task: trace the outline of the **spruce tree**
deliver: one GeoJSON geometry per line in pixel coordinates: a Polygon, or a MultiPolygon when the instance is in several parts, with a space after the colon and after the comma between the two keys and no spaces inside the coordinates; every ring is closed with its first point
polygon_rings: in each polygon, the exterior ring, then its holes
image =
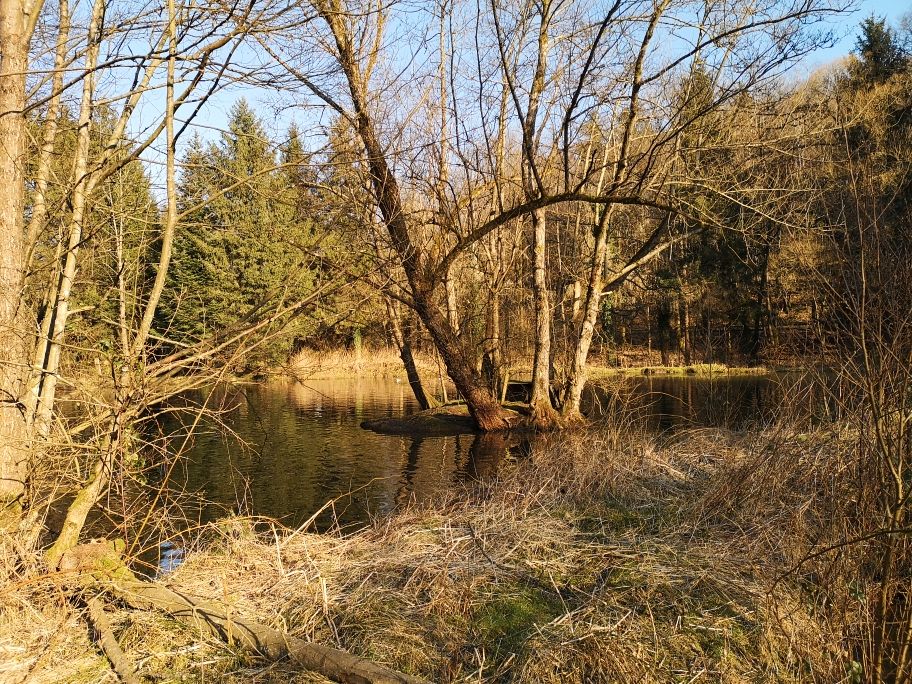
{"type": "MultiPolygon", "coordinates": [[[[199,138],[192,140],[183,158],[184,171],[180,182],[181,211],[187,213],[176,242],[167,300],[162,307],[161,325],[168,327],[168,338],[185,342],[203,340],[269,315],[276,308],[301,300],[315,284],[308,251],[314,239],[313,226],[299,214],[295,178],[277,161],[274,147],[262,123],[245,100],[239,100],[231,110],[228,128],[217,143],[206,144],[199,138]]],[[[276,323],[281,327],[260,332],[274,338],[244,358],[238,370],[248,372],[283,361],[296,338],[305,335],[313,324],[306,316],[276,323]]]]}
{"type": "Polygon", "coordinates": [[[900,43],[894,30],[886,24],[885,19],[872,16],[863,21],[861,25],[861,35],[857,38],[854,52],[856,56],[852,69],[853,85],[857,88],[883,83],[893,76],[907,69],[909,65],[909,56],[900,43]]]}

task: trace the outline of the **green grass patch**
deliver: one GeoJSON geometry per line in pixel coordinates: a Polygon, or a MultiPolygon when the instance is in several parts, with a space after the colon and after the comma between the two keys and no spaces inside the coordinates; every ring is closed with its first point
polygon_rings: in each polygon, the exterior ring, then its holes
{"type": "Polygon", "coordinates": [[[556,593],[546,591],[540,588],[523,585],[505,585],[476,611],[474,617],[474,630],[477,636],[477,642],[494,647],[495,657],[500,658],[520,652],[526,640],[535,630],[536,626],[543,626],[565,612],[564,603],[556,593]]]}

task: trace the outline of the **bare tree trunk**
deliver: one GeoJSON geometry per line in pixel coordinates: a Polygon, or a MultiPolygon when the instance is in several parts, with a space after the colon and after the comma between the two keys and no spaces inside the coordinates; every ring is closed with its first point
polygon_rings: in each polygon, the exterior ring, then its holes
{"type": "Polygon", "coordinates": [[[482,363],[482,373],[495,396],[502,396],[501,387],[501,360],[500,337],[500,298],[497,290],[489,290],[488,303],[486,314],[486,331],[482,363]]]}
{"type": "MultiPolygon", "coordinates": [[[[118,456],[122,457],[132,449],[126,431],[132,418],[131,402],[135,401],[136,380],[133,373],[143,357],[153,318],[160,299],[170,261],[174,235],[178,219],[177,206],[175,132],[174,124],[175,106],[174,92],[177,42],[176,10],[173,0],[168,0],[168,18],[169,54],[167,66],[165,119],[166,173],[166,210],[162,236],[162,244],[153,285],[145,304],[143,318],[130,346],[129,353],[115,375],[115,409],[101,444],[100,453],[90,478],[78,493],[68,508],[60,534],[47,552],[46,559],[50,567],[55,568],[65,552],[77,544],[89,513],[111,482],[118,456]]],[[[90,46],[94,44],[92,38],[93,33],[97,32],[103,15],[104,0],[96,0],[89,32],[90,46]]],[[[91,113],[91,84],[83,93],[83,105],[80,120],[82,124],[83,113],[91,113]]],[[[91,47],[86,62],[97,59],[97,44],[93,52],[91,47]]],[[[81,209],[76,221],[77,212],[74,206],[74,226],[81,226],[81,209]]],[[[77,157],[77,169],[83,163],[77,157]]],[[[86,196],[84,191],[82,197],[83,204],[86,196]]],[[[41,402],[46,401],[42,392],[41,402]]]]}
{"type": "Polygon", "coordinates": [[[232,646],[274,661],[289,661],[299,668],[319,673],[331,681],[349,684],[428,684],[425,680],[396,671],[374,662],[335,648],[297,638],[237,615],[215,603],[188,598],[185,593],[178,593],[158,584],[139,581],[127,576],[112,584],[113,591],[129,605],[142,610],[159,609],[190,625],[191,629],[223,639],[232,646]]]}
{"type": "Polygon", "coordinates": [[[3,185],[0,189],[0,523],[18,521],[27,476],[29,439],[27,417],[22,401],[29,364],[29,341],[31,334],[27,327],[20,299],[25,277],[24,222],[23,208],[25,184],[26,82],[29,43],[41,6],[41,1],[0,0],[0,127],[0,177],[3,185]]]}
{"type": "Polygon", "coordinates": [[[647,337],[647,365],[651,364],[653,344],[652,327],[651,307],[647,302],[646,309],[647,337]]]}
{"type": "Polygon", "coordinates": [[[551,403],[550,390],[551,323],[550,299],[547,283],[547,264],[546,243],[547,221],[543,208],[532,212],[533,240],[533,297],[536,329],[532,376],[532,391],[530,405],[534,423],[537,427],[546,429],[556,426],[558,416],[551,403]]]}
{"type": "Polygon", "coordinates": [[[710,364],[714,362],[712,332],[712,316],[708,305],[704,301],[703,316],[703,325],[705,332],[705,345],[704,352],[705,362],[710,364]]]}
{"type": "Polygon", "coordinates": [[[562,413],[566,418],[579,418],[582,393],[587,379],[586,364],[598,316],[602,293],[603,275],[608,251],[607,226],[609,212],[606,208],[602,214],[597,226],[596,239],[589,270],[589,280],[587,284],[583,310],[583,319],[580,327],[575,351],[563,400],[562,413]]]}
{"type": "MultiPolygon", "coordinates": [[[[610,207],[605,207],[600,210],[595,209],[595,242],[590,263],[589,274],[583,307],[583,316],[579,326],[574,354],[562,401],[562,414],[567,418],[579,419],[581,398],[587,378],[586,366],[600,306],[605,267],[608,253],[607,228],[611,213],[610,207]]],[[[603,154],[602,166],[596,188],[597,192],[601,193],[608,159],[609,148],[606,144],[603,154]]],[[[580,297],[580,283],[577,279],[574,284],[574,321],[576,320],[580,297]]]]}
{"type": "Polygon", "coordinates": [[[58,374],[65,330],[69,312],[69,303],[76,272],[78,255],[82,241],[89,181],[87,172],[95,80],[94,72],[100,47],[99,30],[104,7],[104,0],[95,0],[88,32],[88,47],[85,59],[86,74],[84,78],[78,125],[77,140],[73,171],[74,186],[71,199],[72,209],[64,268],[60,275],[56,299],[54,303],[46,355],[43,360],[35,422],[35,433],[45,439],[49,433],[52,420],[58,374]]]}
{"type": "Polygon", "coordinates": [[[690,365],[692,361],[692,356],[690,336],[690,321],[689,304],[685,296],[682,294],[679,301],[680,335],[681,348],[683,353],[684,365],[690,365]]]}
{"type": "MultiPolygon", "coordinates": [[[[535,320],[535,338],[530,406],[533,424],[538,428],[547,429],[556,427],[559,417],[553,406],[550,395],[551,373],[551,311],[547,272],[547,218],[545,209],[539,208],[531,211],[533,270],[533,304],[535,320]]],[[[540,13],[537,40],[536,68],[530,85],[527,109],[522,120],[523,154],[523,185],[526,196],[530,200],[541,195],[544,191],[543,180],[538,169],[535,148],[539,109],[545,85],[550,46],[549,39],[550,22],[553,18],[553,7],[550,0],[544,0],[537,9],[540,13]]],[[[517,100],[517,113],[520,113],[517,100]]]]}
{"type": "Polygon", "coordinates": [[[38,236],[47,218],[47,191],[56,139],[59,126],[60,102],[64,84],[64,72],[67,59],[70,23],[69,12],[69,0],[60,0],[58,11],[58,33],[55,51],[54,72],[52,77],[50,98],[44,124],[43,138],[34,180],[34,195],[29,222],[26,231],[26,248],[30,254],[27,262],[31,263],[38,236]]]}
{"type": "MultiPolygon", "coordinates": [[[[595,244],[590,262],[583,321],[579,328],[575,352],[563,399],[562,412],[565,417],[579,418],[581,397],[586,381],[586,365],[603,293],[603,275],[608,254],[607,227],[612,212],[609,206],[602,209],[596,220],[595,244]]],[[[660,4],[654,7],[652,17],[643,37],[638,55],[634,63],[628,114],[611,183],[611,189],[617,188],[626,175],[631,139],[635,129],[638,116],[642,71],[647,49],[653,37],[656,25],[671,0],[663,0],[660,4]]],[[[609,149],[606,144],[603,155],[602,166],[596,188],[597,194],[601,193],[607,166],[609,149]]]]}
{"type": "MultiPolygon", "coordinates": [[[[31,264],[38,238],[47,218],[47,193],[54,150],[59,127],[60,103],[63,87],[63,79],[68,51],[69,29],[69,0],[59,0],[58,35],[55,53],[54,73],[52,77],[51,95],[45,120],[43,140],[35,176],[34,200],[26,235],[27,264],[31,264]]],[[[34,420],[37,407],[53,317],[58,292],[59,278],[56,274],[49,281],[45,298],[43,316],[34,346],[33,361],[27,386],[26,415],[30,422],[34,420]]],[[[58,233],[54,264],[59,265],[62,255],[63,241],[58,233]]]]}
{"type": "Polygon", "coordinates": [[[355,113],[355,125],[365,150],[376,201],[395,250],[400,258],[408,280],[416,311],[427,329],[443,358],[454,384],[467,403],[469,412],[480,429],[486,431],[505,429],[511,426],[510,416],[488,389],[456,332],[434,302],[434,293],[437,286],[424,267],[418,250],[411,240],[398,183],[387,162],[384,150],[377,135],[375,123],[368,110],[366,85],[353,49],[352,38],[345,24],[345,16],[335,1],[320,7],[321,14],[331,30],[336,44],[340,65],[346,77],[355,113]]]}
{"type": "Polygon", "coordinates": [[[386,305],[394,340],[397,347],[406,372],[407,379],[417,402],[422,410],[433,408],[436,404],[433,398],[425,392],[414,358],[410,331],[405,331],[400,315],[395,305],[387,297],[386,305]]]}
{"type": "Polygon", "coordinates": [[[114,464],[114,451],[120,444],[121,417],[115,417],[111,421],[108,433],[102,442],[99,456],[93,467],[91,476],[69,505],[62,527],[54,542],[45,554],[45,561],[53,571],[57,568],[64,553],[78,544],[79,538],[89,513],[108,485],[114,464]]]}
{"type": "Polygon", "coordinates": [[[460,329],[457,302],[458,295],[455,281],[451,271],[444,280],[444,284],[446,296],[447,319],[451,327],[459,334],[460,329]]]}

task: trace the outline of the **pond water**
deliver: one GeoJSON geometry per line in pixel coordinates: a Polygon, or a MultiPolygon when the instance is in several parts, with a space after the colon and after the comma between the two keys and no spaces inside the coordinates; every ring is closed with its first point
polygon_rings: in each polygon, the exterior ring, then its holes
{"type": "MultiPolygon", "coordinates": [[[[364,420],[408,415],[418,410],[408,385],[391,379],[346,379],[228,387],[193,396],[194,402],[223,407],[221,428],[211,419],[202,419],[186,449],[182,471],[171,474],[171,486],[195,493],[207,502],[196,512],[204,522],[231,512],[270,517],[296,527],[314,516],[315,528],[363,524],[371,514],[387,512],[411,500],[420,501],[491,475],[504,459],[525,458],[536,445],[517,437],[482,435],[419,438],[375,434],[359,427],[364,420]]],[[[776,416],[788,384],[768,377],[723,377],[719,379],[652,377],[629,378],[587,392],[583,409],[596,420],[623,412],[651,430],[664,431],[689,427],[718,426],[739,429],[770,421],[776,416]]]]}

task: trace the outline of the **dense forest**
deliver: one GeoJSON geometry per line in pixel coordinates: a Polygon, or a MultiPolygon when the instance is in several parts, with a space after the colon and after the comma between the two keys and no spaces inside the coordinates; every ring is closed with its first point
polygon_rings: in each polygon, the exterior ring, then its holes
{"type": "MultiPolygon", "coordinates": [[[[724,681],[881,681],[912,678],[909,529],[912,428],[912,22],[863,18],[851,53],[804,76],[801,65],[834,42],[851,3],[841,0],[494,0],[487,6],[452,0],[382,3],[334,0],[221,3],[0,0],[0,497],[5,601],[33,602],[57,580],[100,633],[100,646],[124,682],[134,676],[86,583],[69,584],[93,519],[109,520],[117,558],[144,538],[167,538],[179,527],[161,493],[184,448],[162,429],[162,417],[179,412],[198,417],[219,407],[182,404],[188,392],[227,382],[299,377],[301,356],[393,348],[418,407],[433,412],[441,400],[423,358],[434,358],[445,386],[479,433],[533,432],[574,443],[596,440],[582,402],[588,382],[614,368],[804,370],[837,408],[826,424],[779,426],[744,449],[748,456],[680,491],[674,505],[717,533],[772,540],[737,505],[764,495],[763,506],[797,511],[776,542],[777,572],[759,591],[786,610],[776,588],[787,581],[819,635],[768,636],[770,654],[825,639],[826,657],[752,666],[755,677],[724,681]],[[505,401],[511,379],[529,388],[523,405],[505,401]]],[[[479,681],[553,681],[502,657],[489,673],[477,651],[447,665],[383,657],[385,650],[363,647],[360,653],[409,673],[394,672],[339,650],[320,655],[312,629],[296,662],[338,681],[466,681],[477,664],[479,681]]],[[[580,472],[557,490],[601,498],[609,474],[576,446],[575,466],[554,464],[555,473],[580,472]]],[[[579,681],[693,681],[606,664],[571,667],[579,681]]],[[[545,575],[524,588],[542,604],[571,601],[545,575]]],[[[253,649],[266,656],[290,655],[275,621],[253,649]]],[[[175,614],[171,599],[148,593],[151,606],[175,614]]],[[[365,642],[334,634],[335,645],[357,651],[365,642]]],[[[533,475],[514,475],[516,486],[533,488],[533,475]]]]}

